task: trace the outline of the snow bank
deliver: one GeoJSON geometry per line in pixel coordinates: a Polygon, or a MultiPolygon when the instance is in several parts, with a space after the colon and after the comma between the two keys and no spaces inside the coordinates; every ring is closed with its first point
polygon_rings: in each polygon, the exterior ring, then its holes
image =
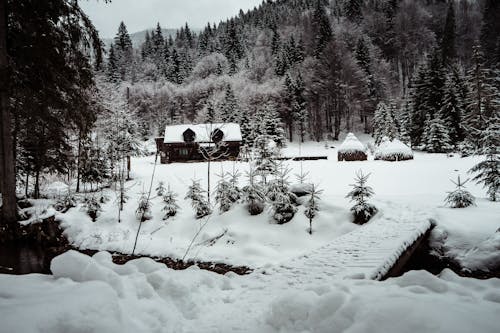
{"type": "Polygon", "coordinates": [[[413,152],[410,147],[409,147],[398,139],[394,139],[391,141],[385,138],[377,148],[375,154],[375,160],[382,160],[395,161],[408,160],[413,159],[413,152]]]}
{"type": "Polygon", "coordinates": [[[423,271],[410,272],[401,277],[381,282],[366,280],[337,280],[330,278],[327,283],[317,279],[323,275],[320,270],[306,271],[303,276],[297,272],[296,279],[284,281],[281,276],[257,273],[242,277],[231,274],[223,276],[193,268],[182,271],[174,271],[149,259],[137,259],[122,266],[113,264],[109,253],[102,252],[90,257],[71,251],[54,259],[52,266],[54,277],[36,274],[21,276],[0,275],[0,332],[47,332],[56,333],[79,332],[267,332],[462,332],[497,332],[500,312],[500,279],[478,280],[462,278],[447,270],[437,277],[423,271]]]}

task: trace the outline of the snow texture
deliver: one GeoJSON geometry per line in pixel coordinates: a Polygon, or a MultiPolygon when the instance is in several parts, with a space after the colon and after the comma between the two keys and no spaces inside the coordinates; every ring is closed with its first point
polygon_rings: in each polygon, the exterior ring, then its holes
{"type": "Polygon", "coordinates": [[[377,148],[375,154],[375,159],[388,160],[404,160],[413,159],[414,155],[412,149],[398,139],[389,140],[387,139],[382,141],[380,145],[377,148]]]}
{"type": "Polygon", "coordinates": [[[196,135],[195,142],[202,143],[212,142],[211,135],[217,129],[221,130],[224,134],[223,141],[241,141],[242,139],[240,125],[235,123],[216,123],[212,124],[191,124],[167,126],[165,132],[164,143],[180,143],[184,142],[183,133],[190,128],[196,135]]]}
{"type": "Polygon", "coordinates": [[[353,133],[349,133],[346,137],[344,141],[341,145],[338,150],[338,152],[342,153],[353,152],[366,152],[366,147],[358,139],[353,133]]]}

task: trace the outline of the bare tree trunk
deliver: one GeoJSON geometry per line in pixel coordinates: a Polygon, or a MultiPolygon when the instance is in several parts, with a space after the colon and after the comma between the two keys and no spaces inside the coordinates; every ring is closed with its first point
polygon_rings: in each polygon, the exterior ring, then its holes
{"type": "Polygon", "coordinates": [[[8,89],[7,85],[9,81],[8,76],[7,39],[7,0],[0,0],[0,112],[1,116],[0,135],[0,161],[2,198],[3,205],[2,208],[1,224],[4,226],[15,226],[17,218],[16,187],[15,162],[13,152],[13,146],[11,128],[11,114],[8,108],[8,89]]]}

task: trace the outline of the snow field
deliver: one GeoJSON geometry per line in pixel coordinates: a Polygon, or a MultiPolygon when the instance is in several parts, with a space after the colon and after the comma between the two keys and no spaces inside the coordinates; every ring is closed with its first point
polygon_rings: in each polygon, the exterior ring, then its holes
{"type": "MultiPolygon", "coordinates": [[[[356,171],[362,169],[364,173],[371,173],[368,183],[375,191],[374,204],[379,208],[382,215],[388,210],[405,210],[426,212],[439,223],[436,232],[446,230],[446,237],[438,237],[450,249],[446,253],[457,259],[481,243],[487,241],[486,247],[498,246],[498,238],[488,241],[499,227],[500,205],[485,200],[485,190],[472,183],[467,183],[467,189],[478,198],[477,206],[464,209],[451,209],[443,206],[446,193],[455,187],[449,180],[459,174],[465,177],[466,173],[481,157],[461,158],[457,156],[449,157],[444,154],[415,153],[415,160],[400,162],[372,161],[354,162],[337,162],[337,148],[326,149],[324,143],[309,142],[300,147],[296,144],[289,144],[282,154],[286,156],[311,155],[328,155],[328,160],[302,162],[303,171],[309,172],[309,180],[324,190],[318,216],[313,223],[313,236],[307,235],[308,221],[303,214],[303,205],[289,224],[275,225],[268,211],[258,216],[249,216],[242,204],[238,204],[225,214],[220,215],[216,209],[203,229],[186,258],[196,260],[222,262],[235,265],[246,265],[254,268],[277,264],[308,253],[357,228],[350,221],[349,209],[352,204],[344,197],[350,189],[356,171]],[[209,245],[216,238],[216,243],[209,245]]],[[[92,223],[86,214],[79,209],[72,209],[67,213],[58,215],[69,239],[79,248],[115,251],[131,253],[138,224],[135,214],[140,194],[148,188],[154,160],[153,156],[132,159],[133,181],[127,184],[129,199],[122,214],[122,223],[118,224],[115,193],[108,191],[109,202],[103,206],[103,211],[96,223],[92,223]]],[[[180,209],[177,216],[166,221],[162,220],[162,198],[153,198],[153,219],[143,224],[136,253],[160,256],[183,257],[190,242],[205,220],[196,220],[189,201],[183,199],[192,179],[200,179],[202,187],[206,188],[207,163],[190,163],[182,164],[158,165],[153,188],[162,180],[178,194],[180,209]]],[[[211,186],[213,199],[219,174],[237,169],[243,176],[248,167],[246,162],[216,162],[211,164],[211,186]]],[[[478,268],[482,267],[482,258],[490,264],[496,257],[485,250],[462,263],[478,268]]],[[[299,173],[301,162],[286,161],[293,174],[299,173]]],[[[246,185],[246,178],[241,176],[240,186],[246,185]]],[[[337,147],[338,143],[332,142],[327,147],[337,147]]]]}
{"type": "Polygon", "coordinates": [[[401,277],[381,282],[362,279],[346,279],[317,280],[315,271],[299,286],[291,286],[278,276],[264,274],[257,272],[247,276],[238,276],[231,272],[224,276],[192,267],[184,271],[175,271],[146,258],[131,261],[122,266],[113,264],[109,253],[102,252],[90,257],[74,251],[70,251],[52,260],[53,277],[35,274],[23,276],[0,275],[0,332],[47,332],[56,333],[79,332],[336,332],[497,332],[500,312],[500,279],[482,280],[462,278],[445,269],[438,277],[423,271],[410,272],[401,277]]]}

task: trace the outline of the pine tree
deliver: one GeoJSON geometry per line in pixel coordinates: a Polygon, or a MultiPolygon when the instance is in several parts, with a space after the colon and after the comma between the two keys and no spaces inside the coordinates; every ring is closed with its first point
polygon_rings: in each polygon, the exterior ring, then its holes
{"type": "Polygon", "coordinates": [[[158,197],[163,197],[166,191],[165,185],[163,181],[160,181],[155,189],[156,192],[158,197]]]}
{"type": "Polygon", "coordinates": [[[398,137],[398,131],[396,125],[396,117],[395,112],[393,107],[388,108],[386,104],[382,102],[380,102],[375,112],[374,121],[374,131],[373,135],[375,139],[375,144],[380,144],[383,138],[386,137],[390,140],[398,137]]]}
{"type": "Polygon", "coordinates": [[[176,215],[179,209],[179,207],[177,203],[177,194],[175,194],[169,187],[163,195],[163,202],[164,206],[162,210],[165,214],[163,218],[163,220],[167,220],[167,219],[176,215]]]}
{"type": "Polygon", "coordinates": [[[107,78],[109,82],[117,82],[120,78],[119,70],[118,65],[118,61],[116,57],[113,44],[110,45],[110,46],[107,64],[106,71],[107,78]]]}
{"type": "Polygon", "coordinates": [[[329,19],[325,9],[325,4],[323,0],[316,0],[313,13],[312,20],[312,27],[314,35],[314,43],[313,54],[318,58],[320,57],[324,49],[327,44],[331,39],[333,35],[329,19]]]}
{"type": "Polygon", "coordinates": [[[366,185],[368,179],[371,174],[364,175],[362,171],[357,171],[355,179],[356,183],[351,185],[354,189],[348,193],[346,197],[351,199],[351,201],[355,201],[357,203],[350,209],[354,216],[354,223],[359,224],[363,224],[369,221],[377,212],[377,208],[373,205],[367,202],[367,198],[368,199],[373,196],[374,193],[372,188],[366,185]]]}
{"type": "Polygon", "coordinates": [[[102,209],[101,205],[99,201],[94,195],[86,196],[83,207],[88,216],[92,219],[93,222],[95,222],[99,216],[102,211],[102,209]]]}
{"type": "Polygon", "coordinates": [[[486,0],[484,5],[482,22],[480,38],[481,47],[485,55],[485,64],[492,67],[495,63],[495,52],[497,49],[498,33],[500,30],[500,2],[496,0],[486,0]]]}
{"type": "Polygon", "coordinates": [[[264,209],[265,205],[265,195],[263,190],[260,184],[255,179],[256,175],[253,169],[249,169],[251,170],[247,172],[247,177],[249,181],[248,185],[242,188],[243,201],[247,203],[247,208],[248,212],[252,215],[258,215],[262,213],[264,209]]]}
{"type": "Polygon", "coordinates": [[[137,208],[135,213],[137,218],[141,223],[152,219],[151,207],[151,203],[146,193],[143,193],[139,199],[138,208],[137,208]]]}
{"type": "Polygon", "coordinates": [[[126,27],[123,21],[119,25],[118,31],[114,39],[115,53],[117,61],[117,65],[119,73],[122,80],[129,78],[131,74],[131,70],[130,65],[132,61],[133,55],[133,48],[131,39],[126,27]]]}
{"type": "Polygon", "coordinates": [[[296,196],[289,191],[288,177],[289,171],[281,162],[276,174],[277,177],[269,183],[266,189],[266,195],[272,206],[274,220],[279,224],[284,224],[289,222],[294,216],[297,211],[297,209],[294,204],[297,200],[296,196]]]}
{"type": "MultiPolygon", "coordinates": [[[[219,204],[219,209],[221,213],[229,211],[232,206],[239,200],[241,195],[236,183],[237,179],[233,178],[227,180],[225,175],[223,174],[217,185],[215,201],[219,204]]],[[[233,176],[237,178],[237,174],[233,176]]]]}
{"type": "Polygon", "coordinates": [[[457,187],[455,191],[449,192],[445,200],[446,204],[453,208],[465,208],[475,204],[475,199],[470,192],[465,189],[465,184],[469,181],[461,182],[460,176],[458,176],[457,182],[452,181],[457,187]]]}
{"type": "Polygon", "coordinates": [[[313,184],[309,195],[309,198],[305,205],[304,215],[309,219],[309,234],[313,235],[312,234],[312,222],[313,220],[316,216],[319,211],[319,207],[318,204],[320,200],[320,196],[323,191],[322,190],[318,190],[317,188],[318,187],[313,184]]]}
{"type": "Polygon", "coordinates": [[[238,103],[233,90],[229,83],[226,88],[225,98],[224,99],[221,107],[221,111],[222,121],[229,123],[237,123],[239,119],[240,115],[240,109],[238,103]]]}
{"type": "Polygon", "coordinates": [[[349,20],[353,22],[360,23],[363,17],[362,12],[362,0],[344,0],[344,11],[345,15],[349,20]]]}
{"type": "Polygon", "coordinates": [[[205,197],[205,192],[201,187],[200,182],[194,179],[191,186],[189,186],[188,192],[186,195],[185,199],[190,199],[196,214],[196,219],[200,219],[209,215],[212,213],[212,210],[209,203],[205,197]]]}
{"type": "Polygon", "coordinates": [[[449,135],[449,131],[444,121],[439,114],[432,118],[428,117],[426,121],[425,126],[423,137],[425,143],[422,148],[428,152],[433,153],[444,153],[449,152],[452,148],[451,141],[449,135]]]}
{"type": "Polygon", "coordinates": [[[444,95],[443,104],[441,109],[439,113],[444,120],[449,130],[449,136],[451,142],[456,144],[464,139],[464,131],[462,123],[462,118],[463,112],[459,98],[460,98],[457,92],[455,87],[455,83],[452,77],[448,75],[445,85],[444,90],[444,95]]]}
{"type": "Polygon", "coordinates": [[[152,53],[152,48],[151,39],[149,31],[146,31],[145,39],[142,45],[141,46],[141,57],[143,61],[151,57],[152,53]]]}
{"type": "Polygon", "coordinates": [[[491,201],[496,201],[500,192],[500,160],[498,152],[498,148],[500,145],[500,120],[497,115],[490,119],[487,129],[483,133],[481,140],[484,148],[482,152],[485,153],[485,160],[480,162],[471,169],[468,173],[475,173],[476,175],[473,179],[476,183],[481,184],[486,188],[488,196],[491,201]]]}

